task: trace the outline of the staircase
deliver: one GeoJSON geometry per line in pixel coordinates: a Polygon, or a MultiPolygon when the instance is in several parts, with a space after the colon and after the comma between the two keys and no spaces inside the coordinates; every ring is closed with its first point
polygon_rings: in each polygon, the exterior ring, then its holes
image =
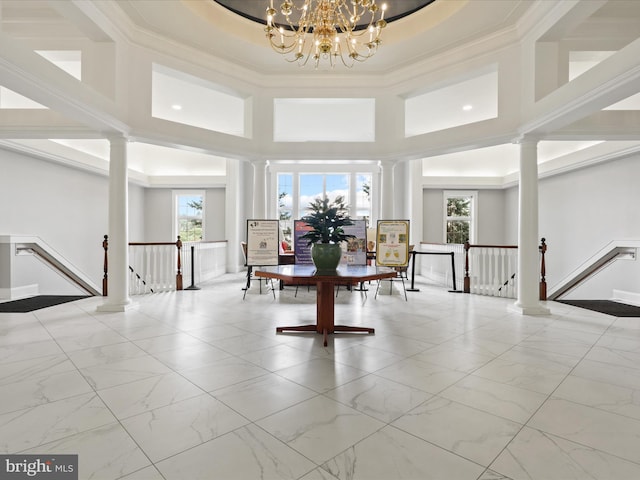
{"type": "Polygon", "coordinates": [[[640,246],[640,241],[634,240],[617,240],[611,242],[600,250],[590,258],[550,289],[547,298],[550,300],[557,300],[606,267],[618,260],[635,260],[637,257],[637,250],[640,246]]]}
{"type": "MultiPolygon", "coordinates": [[[[3,247],[0,263],[7,265],[8,276],[10,277],[13,263],[12,256],[19,255],[32,255],[40,261],[49,266],[55,271],[92,296],[101,295],[95,284],[82,272],[78,269],[58,252],[37,236],[20,236],[8,235],[6,236],[0,236],[0,243],[3,247]]],[[[2,278],[4,290],[13,290],[15,286],[11,284],[12,278],[2,278]]]]}

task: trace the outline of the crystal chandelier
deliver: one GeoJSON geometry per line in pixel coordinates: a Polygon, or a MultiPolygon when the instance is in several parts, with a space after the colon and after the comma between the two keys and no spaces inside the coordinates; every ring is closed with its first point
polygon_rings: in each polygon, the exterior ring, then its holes
{"type": "Polygon", "coordinates": [[[277,11],[273,8],[273,0],[266,10],[267,18],[266,35],[273,49],[284,56],[290,62],[296,62],[303,67],[311,58],[317,68],[321,60],[327,60],[332,67],[338,63],[338,59],[347,67],[352,67],[356,61],[362,62],[374,55],[380,43],[381,30],[388,24],[384,19],[386,4],[378,6],[375,0],[303,0],[301,6],[297,6],[292,0],[283,0],[279,10],[284,20],[276,20],[277,11]]]}

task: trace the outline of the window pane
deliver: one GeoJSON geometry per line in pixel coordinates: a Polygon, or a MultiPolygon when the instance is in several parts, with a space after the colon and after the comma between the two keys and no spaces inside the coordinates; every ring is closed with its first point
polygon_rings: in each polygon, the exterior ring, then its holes
{"type": "Polygon", "coordinates": [[[471,217],[471,197],[451,197],[447,199],[447,217],[471,217]]]}
{"type": "Polygon", "coordinates": [[[280,224],[284,242],[286,242],[286,249],[291,249],[292,245],[293,211],[293,174],[278,174],[278,209],[280,224]]]}
{"type": "Polygon", "coordinates": [[[447,243],[466,243],[469,239],[470,222],[468,221],[449,220],[447,223],[447,243]]]}
{"type": "Polygon", "coordinates": [[[346,202],[348,203],[349,195],[349,175],[345,174],[326,174],[326,194],[328,198],[332,201],[338,196],[343,196],[346,202]]]}
{"type": "Polygon", "coordinates": [[[355,209],[357,217],[367,220],[367,225],[371,215],[371,184],[372,178],[371,174],[358,174],[356,178],[356,209],[355,209]]]}
{"type": "Polygon", "coordinates": [[[178,205],[178,232],[182,241],[198,241],[203,239],[203,233],[202,229],[203,225],[202,219],[203,217],[204,199],[202,195],[178,195],[177,199],[178,205]]]}
{"type": "Polygon", "coordinates": [[[323,196],[323,174],[300,174],[300,198],[299,200],[301,216],[306,214],[309,203],[313,201],[315,198],[323,196]]]}

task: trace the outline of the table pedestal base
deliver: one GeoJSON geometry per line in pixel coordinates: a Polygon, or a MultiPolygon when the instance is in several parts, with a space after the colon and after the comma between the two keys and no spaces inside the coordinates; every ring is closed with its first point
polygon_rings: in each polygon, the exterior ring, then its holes
{"type": "Polygon", "coordinates": [[[287,331],[315,331],[323,334],[323,343],[325,347],[328,345],[327,339],[328,333],[343,332],[375,333],[375,329],[373,328],[339,325],[333,325],[331,331],[327,328],[319,328],[316,324],[310,325],[293,326],[283,327],[276,327],[276,332],[281,333],[287,331]]]}

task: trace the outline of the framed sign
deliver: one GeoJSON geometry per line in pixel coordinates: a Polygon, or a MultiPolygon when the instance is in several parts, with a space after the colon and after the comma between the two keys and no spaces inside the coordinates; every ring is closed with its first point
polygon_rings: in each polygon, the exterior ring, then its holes
{"type": "Polygon", "coordinates": [[[279,261],[279,220],[247,220],[247,266],[263,266],[278,265],[279,261]]]}
{"type": "Polygon", "coordinates": [[[313,264],[311,256],[311,246],[307,244],[309,240],[300,238],[312,228],[302,220],[294,220],[294,246],[295,264],[313,264]]]}
{"type": "Polygon", "coordinates": [[[367,252],[366,247],[366,220],[353,220],[353,225],[344,226],[343,229],[346,234],[354,235],[356,238],[350,238],[342,244],[343,253],[341,261],[341,265],[366,265],[366,256],[367,252]]]}
{"type": "Polygon", "coordinates": [[[408,265],[409,257],[409,220],[378,220],[376,236],[376,266],[400,267],[404,267],[408,265]]]}

